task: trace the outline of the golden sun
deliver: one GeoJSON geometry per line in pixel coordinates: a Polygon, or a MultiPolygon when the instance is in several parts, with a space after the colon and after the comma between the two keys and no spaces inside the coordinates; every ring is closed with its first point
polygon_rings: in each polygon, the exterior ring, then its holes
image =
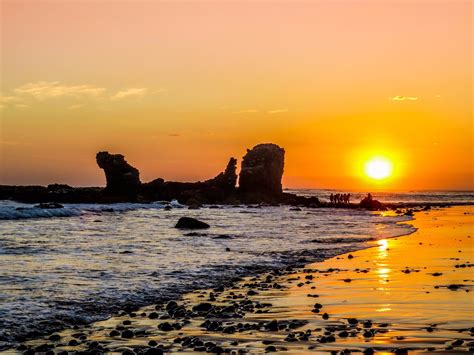
{"type": "Polygon", "coordinates": [[[391,161],[385,158],[379,157],[375,157],[377,158],[373,158],[365,163],[365,174],[369,177],[376,180],[381,180],[389,177],[392,173],[393,167],[391,161]]]}

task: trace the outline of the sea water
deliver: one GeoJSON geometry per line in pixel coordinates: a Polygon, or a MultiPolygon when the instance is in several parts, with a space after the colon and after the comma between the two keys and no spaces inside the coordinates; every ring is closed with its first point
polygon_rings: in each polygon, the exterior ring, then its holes
{"type": "MultiPolygon", "coordinates": [[[[46,334],[63,327],[90,322],[105,318],[129,305],[143,305],[174,298],[189,290],[216,286],[235,277],[292,265],[298,260],[310,262],[322,260],[341,253],[367,247],[375,240],[408,234],[414,231],[408,216],[395,216],[354,209],[304,208],[298,211],[286,206],[273,207],[249,206],[209,206],[196,210],[189,210],[176,202],[157,202],[149,204],[67,204],[62,209],[43,209],[10,201],[0,201],[0,347],[10,347],[23,338],[46,334]],[[181,216],[195,217],[208,223],[212,227],[195,233],[173,227],[181,216]]],[[[447,192],[439,195],[446,203],[460,198],[465,202],[473,199],[457,193],[454,197],[447,192]]],[[[300,193],[325,198],[329,191],[300,191],[300,193]]],[[[423,193],[422,198],[432,202],[437,198],[423,193]]],[[[402,194],[397,199],[403,203],[408,197],[402,194]]]]}

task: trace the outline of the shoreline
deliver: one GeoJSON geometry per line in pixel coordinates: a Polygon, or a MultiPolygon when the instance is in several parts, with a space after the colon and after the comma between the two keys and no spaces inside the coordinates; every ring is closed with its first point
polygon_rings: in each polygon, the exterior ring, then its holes
{"type": "MultiPolygon", "coordinates": [[[[199,326],[205,321],[204,317],[199,317],[199,315],[204,316],[197,310],[193,311],[193,302],[195,304],[206,299],[209,295],[209,291],[202,291],[194,291],[185,295],[179,300],[180,307],[184,301],[185,310],[182,310],[183,314],[180,316],[176,316],[173,312],[173,317],[170,316],[164,305],[150,306],[145,307],[139,312],[134,312],[130,309],[128,313],[124,313],[120,316],[113,317],[101,322],[97,322],[81,328],[91,333],[83,341],[79,340],[77,346],[57,346],[57,345],[61,343],[61,339],[66,339],[71,336],[74,332],[78,333],[78,330],[68,330],[58,334],[63,334],[58,341],[55,342],[57,351],[58,350],[73,350],[80,349],[82,350],[90,348],[91,342],[89,339],[97,339],[92,341],[93,345],[97,342],[99,347],[103,346],[115,352],[122,352],[124,344],[122,344],[123,340],[129,338],[115,337],[110,337],[109,334],[104,334],[104,329],[107,328],[113,329],[119,327],[123,327],[122,331],[129,330],[129,328],[138,328],[131,341],[132,348],[137,347],[140,351],[144,351],[152,349],[159,352],[160,350],[154,347],[150,347],[145,340],[149,338],[157,338],[156,342],[161,344],[166,348],[175,349],[175,345],[178,344],[181,350],[181,345],[173,342],[176,337],[180,337],[179,333],[185,333],[182,336],[194,335],[192,334],[203,336],[202,331],[199,326]],[[164,322],[179,329],[157,330],[159,334],[153,334],[153,330],[149,328],[151,323],[157,323],[153,320],[164,317],[169,318],[173,322],[164,322]],[[150,319],[151,314],[155,312],[157,313],[157,318],[150,319]],[[165,340],[165,336],[170,337],[169,345],[165,340]],[[158,338],[164,340],[159,342],[158,338]],[[140,335],[141,331],[145,332],[140,335]],[[143,317],[143,312],[146,314],[143,317]],[[121,325],[123,322],[127,323],[121,325]],[[185,329],[192,327],[192,329],[185,329]],[[197,322],[200,324],[195,324],[197,322]]],[[[248,332],[254,332],[261,335],[262,341],[268,343],[268,344],[263,343],[254,345],[256,351],[263,351],[270,346],[276,346],[271,344],[264,340],[270,334],[271,330],[265,328],[268,326],[261,319],[255,318],[255,315],[270,314],[274,315],[273,307],[265,306],[265,302],[261,301],[256,303],[253,299],[262,297],[259,293],[266,294],[268,299],[268,293],[273,296],[289,289],[294,288],[290,279],[295,277],[299,273],[300,279],[302,275],[298,270],[294,274],[295,268],[292,267],[283,272],[276,271],[263,273],[258,276],[252,276],[244,278],[244,281],[238,282],[233,285],[229,285],[223,290],[219,289],[212,291],[216,296],[210,298],[213,306],[217,306],[217,308],[211,308],[212,312],[215,312],[214,317],[219,318],[221,322],[233,320],[235,324],[242,323],[243,319],[251,321],[245,324],[251,324],[243,327],[248,327],[250,328],[241,330],[236,328],[234,324],[227,327],[234,327],[225,331],[218,331],[213,334],[205,334],[205,338],[214,339],[215,346],[219,346],[217,342],[223,343],[223,348],[234,348],[234,350],[242,349],[237,345],[230,344],[235,342],[233,334],[235,333],[244,335],[248,332]],[[252,302],[251,303],[254,307],[245,306],[241,307],[238,302],[242,300],[248,302],[249,298],[252,302]],[[222,311],[230,306],[234,306],[233,314],[229,315],[222,311]],[[226,304],[229,300],[229,292],[235,292],[230,299],[237,303],[237,305],[226,304]],[[275,288],[269,286],[268,277],[279,286],[275,288]],[[242,293],[242,290],[247,290],[247,295],[242,294],[242,297],[236,297],[236,292],[242,293]],[[245,308],[251,308],[255,312],[249,313],[245,308]],[[255,310],[255,309],[257,304],[259,309],[255,310]],[[262,345],[267,345],[263,348],[262,345]],[[240,322],[236,323],[238,319],[240,322]],[[224,307],[223,309],[219,307],[224,307]],[[233,316],[237,318],[232,318],[233,316]],[[228,341],[230,339],[233,341],[228,341]]],[[[307,319],[303,319],[303,323],[298,323],[296,318],[294,322],[290,321],[281,324],[287,329],[284,335],[288,336],[288,330],[294,327],[299,328],[307,326],[307,319]]],[[[306,336],[300,334],[303,338],[303,340],[294,341],[293,340],[289,341],[282,340],[285,346],[281,345],[282,347],[287,348],[292,344],[311,341],[315,335],[309,335],[305,341],[306,336]]],[[[38,339],[26,342],[32,346],[43,346],[43,350],[47,350],[44,344],[45,343],[38,339]]],[[[311,270],[311,265],[316,265],[312,263],[299,270],[311,270]]],[[[351,251],[352,254],[356,254],[373,248],[362,249],[355,252],[351,251]]],[[[302,287],[313,278],[307,279],[305,274],[304,280],[302,287]]],[[[388,239],[389,240],[408,238],[408,236],[401,237],[396,237],[388,239]]],[[[17,353],[19,352],[11,349],[4,352],[6,353],[17,353]]],[[[340,255],[329,260],[339,260],[343,257],[340,255]]],[[[321,342],[317,342],[313,345],[320,347],[321,342]]],[[[347,273],[348,271],[337,270],[337,272],[347,273]]],[[[328,260],[319,263],[317,265],[323,264],[328,262],[328,260]]],[[[311,301],[316,301],[317,297],[311,298],[310,296],[311,301]]],[[[206,330],[205,333],[209,333],[210,330],[206,330]]],[[[27,349],[23,347],[21,351],[26,350],[27,349]]],[[[215,329],[223,326],[222,324],[215,329]]],[[[410,223],[414,221],[413,220],[408,222],[410,223]]],[[[274,349],[270,348],[268,351],[274,349]]],[[[250,340],[250,346],[252,343],[250,340]]]]}
{"type": "MultiPolygon", "coordinates": [[[[62,331],[74,327],[84,327],[114,316],[120,311],[125,309],[128,312],[133,312],[140,308],[152,304],[161,303],[163,304],[170,300],[178,299],[186,294],[216,286],[222,284],[228,287],[232,287],[245,278],[258,276],[269,272],[273,273],[288,272],[292,270],[305,267],[308,263],[321,262],[327,259],[332,258],[347,252],[352,252],[370,247],[370,238],[367,242],[359,244],[355,246],[337,246],[337,250],[333,251],[326,249],[320,249],[316,247],[313,251],[310,247],[309,252],[299,257],[290,257],[281,265],[273,267],[258,265],[251,266],[247,265],[242,265],[228,274],[221,275],[213,281],[208,280],[204,281],[197,285],[195,284],[178,291],[176,297],[162,296],[140,303],[126,303],[115,306],[107,316],[97,318],[91,322],[82,322],[76,319],[68,324],[56,326],[52,325],[39,334],[23,334],[23,338],[13,342],[6,342],[0,348],[0,352],[13,349],[18,345],[24,342],[33,341],[40,339],[46,335],[62,331]]],[[[99,307],[99,305],[87,304],[86,307],[90,310],[94,307],[99,307]]],[[[412,219],[404,221],[396,222],[396,224],[402,224],[409,223],[412,219]]],[[[411,235],[415,230],[404,232],[402,235],[411,235]]],[[[378,215],[382,212],[371,212],[378,215]]],[[[387,212],[395,216],[394,212],[387,212]]],[[[401,235],[396,235],[390,238],[397,237],[401,235]]],[[[306,211],[312,211],[309,207],[306,211]]]]}

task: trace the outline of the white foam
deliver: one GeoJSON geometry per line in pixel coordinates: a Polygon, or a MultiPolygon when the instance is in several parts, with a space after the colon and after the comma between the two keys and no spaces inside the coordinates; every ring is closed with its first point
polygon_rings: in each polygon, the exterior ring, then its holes
{"type": "Polygon", "coordinates": [[[178,201],[174,200],[170,202],[164,201],[160,201],[149,203],[126,203],[104,204],[64,204],[62,208],[39,208],[32,204],[27,204],[10,201],[0,201],[0,220],[39,218],[70,217],[83,215],[89,213],[98,213],[123,212],[141,209],[162,209],[168,206],[175,208],[184,208],[178,201]]]}

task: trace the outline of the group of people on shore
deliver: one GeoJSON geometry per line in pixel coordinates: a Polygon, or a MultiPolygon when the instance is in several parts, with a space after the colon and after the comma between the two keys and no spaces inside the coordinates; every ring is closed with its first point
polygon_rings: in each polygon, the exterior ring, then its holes
{"type": "Polygon", "coordinates": [[[336,193],[338,194],[332,194],[331,192],[330,199],[330,203],[336,205],[345,204],[349,204],[351,195],[350,193],[344,194],[336,193]]]}

